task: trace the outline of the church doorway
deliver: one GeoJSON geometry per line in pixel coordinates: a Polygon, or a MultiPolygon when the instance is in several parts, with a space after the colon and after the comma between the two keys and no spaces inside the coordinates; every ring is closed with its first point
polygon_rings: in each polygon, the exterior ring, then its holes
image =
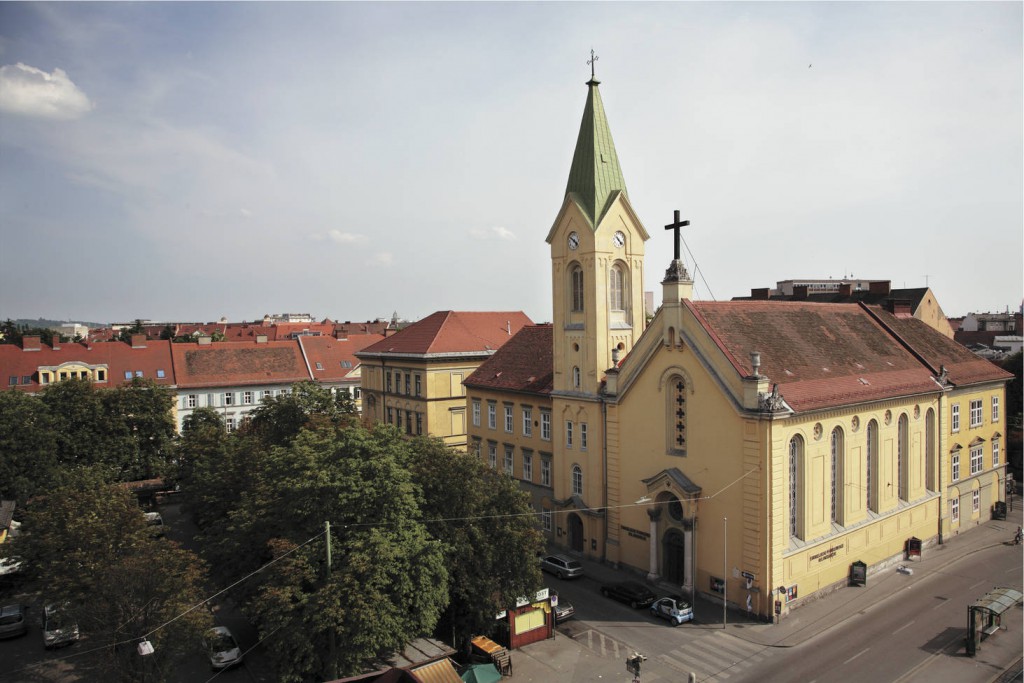
{"type": "Polygon", "coordinates": [[[568,524],[569,546],[571,550],[578,552],[583,552],[584,548],[583,538],[583,523],[579,516],[575,513],[568,514],[568,524]]]}
{"type": "Polygon", "coordinates": [[[685,539],[683,533],[674,528],[670,528],[663,537],[663,562],[662,575],[665,580],[674,585],[683,585],[685,581],[685,539]]]}

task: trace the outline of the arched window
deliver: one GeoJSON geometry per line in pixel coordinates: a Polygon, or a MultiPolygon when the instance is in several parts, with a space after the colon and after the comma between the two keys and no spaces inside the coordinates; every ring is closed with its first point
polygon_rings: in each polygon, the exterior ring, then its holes
{"type": "Polygon", "coordinates": [[[909,433],[908,418],[906,414],[901,414],[898,421],[897,458],[897,472],[898,494],[901,500],[909,500],[909,480],[910,476],[909,467],[909,433]]]}
{"type": "Polygon", "coordinates": [[[583,495],[583,475],[581,467],[578,465],[574,465],[572,471],[572,493],[575,495],[583,495]]]}
{"type": "Polygon", "coordinates": [[[575,312],[579,312],[584,310],[584,293],[583,270],[578,264],[574,264],[571,269],[570,273],[571,295],[572,299],[571,304],[571,310],[575,312]]]}
{"type": "Polygon", "coordinates": [[[620,311],[624,310],[624,273],[622,267],[617,264],[612,267],[610,274],[610,281],[609,285],[610,297],[610,309],[614,311],[620,311]]]}
{"type": "Polygon", "coordinates": [[[799,522],[798,518],[799,508],[800,465],[802,458],[803,442],[801,437],[797,435],[792,438],[789,445],[789,521],[790,537],[799,538],[799,522]]]}
{"type": "Polygon", "coordinates": [[[669,381],[666,388],[669,401],[668,407],[669,443],[669,451],[684,455],[687,441],[686,426],[686,388],[681,376],[672,376],[669,381]]]}
{"type": "Polygon", "coordinates": [[[936,475],[935,476],[936,464],[935,435],[935,413],[933,409],[929,408],[926,414],[926,428],[925,441],[926,463],[926,486],[928,490],[933,491],[937,490],[936,475]]]}
{"type": "Polygon", "coordinates": [[[843,489],[844,459],[844,436],[841,428],[837,427],[832,430],[831,439],[831,521],[838,524],[842,523],[841,513],[843,502],[842,495],[843,489]]]}
{"type": "Polygon", "coordinates": [[[572,385],[574,389],[579,389],[581,385],[581,376],[580,369],[577,365],[572,368],[572,385]]]}
{"type": "Polygon", "coordinates": [[[873,505],[875,484],[873,467],[877,457],[878,439],[878,426],[876,421],[872,419],[867,426],[866,434],[867,438],[866,453],[866,466],[865,489],[866,501],[867,509],[877,511],[873,505]]]}

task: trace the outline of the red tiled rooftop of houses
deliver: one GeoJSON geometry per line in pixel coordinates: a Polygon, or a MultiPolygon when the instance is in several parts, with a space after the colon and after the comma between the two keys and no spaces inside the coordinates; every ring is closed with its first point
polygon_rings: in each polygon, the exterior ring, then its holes
{"type": "Polygon", "coordinates": [[[296,382],[311,379],[297,342],[291,340],[260,343],[252,342],[218,342],[210,344],[180,343],[172,345],[175,375],[179,388],[190,388],[267,383],[281,383],[296,382]]]}
{"type": "MultiPolygon", "coordinates": [[[[134,348],[130,345],[119,341],[92,343],[61,343],[57,349],[37,341],[38,350],[25,351],[22,346],[7,344],[0,345],[0,388],[38,391],[46,386],[39,383],[38,368],[43,367],[56,367],[62,364],[76,362],[92,366],[107,365],[107,381],[96,385],[100,386],[117,387],[137,377],[153,380],[159,384],[171,385],[175,382],[169,340],[149,340],[144,342],[145,346],[134,348]],[[17,377],[18,383],[15,387],[10,384],[10,377],[17,377]],[[31,378],[27,385],[22,381],[25,377],[31,378]]],[[[25,345],[31,345],[39,337],[26,337],[25,345]]]]}
{"type": "Polygon", "coordinates": [[[382,334],[353,334],[343,339],[321,336],[304,336],[297,339],[301,346],[314,379],[321,381],[336,381],[343,380],[358,367],[359,361],[354,354],[358,351],[382,339],[382,334]],[[319,362],[321,367],[316,367],[319,362]]]}
{"type": "Polygon", "coordinates": [[[457,353],[471,353],[490,354],[502,346],[525,325],[533,323],[522,311],[506,312],[472,312],[438,311],[417,322],[412,324],[391,336],[364,349],[362,354],[386,354],[439,355],[457,353]]]}
{"type": "Polygon", "coordinates": [[[549,394],[553,387],[553,347],[552,326],[548,324],[525,326],[488,359],[464,381],[465,385],[479,388],[549,394]]]}

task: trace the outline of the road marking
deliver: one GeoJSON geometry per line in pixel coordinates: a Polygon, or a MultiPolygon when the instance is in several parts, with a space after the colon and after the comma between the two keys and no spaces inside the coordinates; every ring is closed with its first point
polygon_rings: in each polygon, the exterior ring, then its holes
{"type": "Polygon", "coordinates": [[[843,665],[847,664],[865,653],[869,651],[870,648],[867,648],[850,658],[846,660],[842,663],[843,665]]]}
{"type": "Polygon", "coordinates": [[[986,582],[983,580],[975,583],[970,586],[969,586],[968,590],[970,590],[986,582]]]}
{"type": "Polygon", "coordinates": [[[892,635],[894,635],[900,631],[910,626],[914,623],[915,623],[912,619],[911,621],[902,626],[898,629],[892,632],[892,635]]]}

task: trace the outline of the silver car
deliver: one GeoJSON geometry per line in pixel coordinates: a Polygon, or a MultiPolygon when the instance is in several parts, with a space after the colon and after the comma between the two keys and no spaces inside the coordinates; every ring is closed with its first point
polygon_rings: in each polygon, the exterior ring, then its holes
{"type": "Polygon", "coordinates": [[[584,571],[581,563],[561,555],[549,555],[542,558],[541,565],[542,570],[554,574],[561,579],[578,578],[583,576],[584,571]]]}
{"type": "Polygon", "coordinates": [[[6,638],[24,635],[28,632],[27,608],[21,604],[10,604],[0,608],[0,638],[6,638]]]}
{"type": "Polygon", "coordinates": [[[241,663],[243,658],[243,654],[237,642],[228,628],[223,626],[217,626],[208,630],[203,637],[203,644],[210,661],[211,667],[215,670],[225,669],[241,663]]]}
{"type": "Polygon", "coordinates": [[[44,607],[43,635],[44,648],[49,649],[75,642],[79,639],[79,629],[77,623],[70,613],[66,605],[51,604],[44,607]]]}

